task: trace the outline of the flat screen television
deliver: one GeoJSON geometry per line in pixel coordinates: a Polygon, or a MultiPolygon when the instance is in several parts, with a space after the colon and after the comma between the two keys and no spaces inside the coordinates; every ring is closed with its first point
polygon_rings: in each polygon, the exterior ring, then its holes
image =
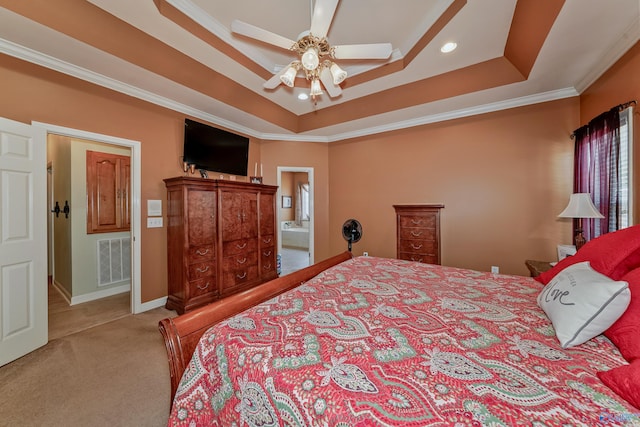
{"type": "Polygon", "coordinates": [[[249,138],[185,118],[183,162],[196,165],[196,169],[200,169],[241,176],[247,176],[249,142],[249,138]]]}

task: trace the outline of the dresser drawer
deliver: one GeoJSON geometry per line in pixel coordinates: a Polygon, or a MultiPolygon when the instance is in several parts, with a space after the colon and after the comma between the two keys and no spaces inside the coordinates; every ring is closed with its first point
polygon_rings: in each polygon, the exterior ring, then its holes
{"type": "Polygon", "coordinates": [[[216,275],[216,268],[215,263],[211,262],[203,262],[201,263],[197,263],[189,265],[189,280],[191,281],[202,278],[216,275]]]}
{"type": "Polygon", "coordinates": [[[257,266],[257,252],[253,250],[253,252],[234,255],[235,256],[225,257],[223,260],[223,271],[225,272],[245,269],[251,266],[257,266]]]}
{"type": "Polygon", "coordinates": [[[408,228],[415,227],[435,229],[437,219],[435,215],[400,215],[400,226],[403,228],[408,228]]]}
{"type": "Polygon", "coordinates": [[[257,251],[257,239],[240,239],[238,240],[229,241],[223,243],[223,253],[225,256],[234,255],[257,251]]]}
{"type": "Polygon", "coordinates": [[[435,230],[427,228],[414,228],[401,228],[399,231],[399,236],[401,240],[435,240],[435,230]]]}
{"type": "Polygon", "coordinates": [[[276,269],[276,255],[274,246],[273,247],[265,248],[261,249],[260,254],[261,266],[262,274],[274,272],[276,269]]]}
{"type": "Polygon", "coordinates": [[[433,255],[437,254],[437,242],[434,240],[417,240],[408,239],[399,241],[399,251],[403,253],[409,253],[429,255],[433,255]]]}
{"type": "Polygon", "coordinates": [[[399,259],[418,262],[432,264],[439,264],[438,257],[434,255],[429,255],[410,253],[401,252],[397,254],[399,259]]]}
{"type": "Polygon", "coordinates": [[[210,293],[217,293],[216,283],[215,280],[215,276],[208,276],[203,278],[189,281],[188,288],[189,286],[189,294],[190,298],[210,293]]]}
{"type": "Polygon", "coordinates": [[[237,287],[239,287],[258,278],[258,266],[254,264],[254,265],[245,266],[242,268],[231,268],[223,270],[223,283],[221,291],[223,295],[231,292],[235,292],[237,287]]]}
{"type": "Polygon", "coordinates": [[[189,247],[189,264],[201,262],[206,260],[210,260],[215,259],[215,250],[214,245],[204,245],[206,246],[189,247]]]}
{"type": "Polygon", "coordinates": [[[275,236],[272,234],[268,234],[270,235],[265,235],[261,236],[260,241],[260,248],[264,247],[275,246],[275,236]]]}

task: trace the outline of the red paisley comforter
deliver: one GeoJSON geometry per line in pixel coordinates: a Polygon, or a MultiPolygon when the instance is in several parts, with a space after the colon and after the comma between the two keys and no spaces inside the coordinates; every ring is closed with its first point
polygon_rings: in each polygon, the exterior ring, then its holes
{"type": "Polygon", "coordinates": [[[331,268],[300,287],[216,325],[204,334],[178,388],[169,421],[169,425],[270,426],[489,426],[634,425],[640,420],[640,415],[599,381],[595,373],[625,363],[615,347],[602,336],[569,350],[561,350],[549,320],[535,303],[542,286],[530,278],[502,275],[382,258],[360,257],[331,268]]]}

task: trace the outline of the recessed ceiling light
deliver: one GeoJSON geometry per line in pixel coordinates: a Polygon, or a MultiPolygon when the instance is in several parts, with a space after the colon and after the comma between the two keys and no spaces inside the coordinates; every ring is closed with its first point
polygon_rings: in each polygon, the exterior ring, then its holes
{"type": "Polygon", "coordinates": [[[442,53],[447,53],[451,52],[456,49],[457,45],[457,43],[453,42],[448,42],[443,45],[440,50],[441,50],[442,53]]]}
{"type": "Polygon", "coordinates": [[[306,92],[300,92],[297,96],[298,99],[302,101],[306,100],[310,97],[309,96],[306,92]]]}

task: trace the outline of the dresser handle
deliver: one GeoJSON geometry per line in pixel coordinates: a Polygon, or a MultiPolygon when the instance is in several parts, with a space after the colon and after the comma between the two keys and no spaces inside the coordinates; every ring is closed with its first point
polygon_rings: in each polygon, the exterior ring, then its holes
{"type": "Polygon", "coordinates": [[[411,231],[411,235],[415,237],[417,237],[421,235],[422,233],[422,231],[417,232],[413,231],[411,231]]]}
{"type": "Polygon", "coordinates": [[[420,262],[424,261],[423,260],[423,258],[416,259],[413,257],[411,257],[411,261],[420,262]]]}
{"type": "Polygon", "coordinates": [[[415,225],[420,225],[422,222],[422,220],[417,220],[417,221],[413,219],[412,218],[411,223],[415,225]]]}
{"type": "Polygon", "coordinates": [[[201,273],[207,272],[209,270],[209,266],[206,266],[204,269],[196,268],[196,272],[201,273]]]}
{"type": "Polygon", "coordinates": [[[243,249],[247,246],[247,242],[245,242],[241,245],[236,244],[236,247],[239,249],[243,249]]]}
{"type": "Polygon", "coordinates": [[[265,257],[269,257],[270,256],[272,252],[270,251],[266,252],[263,252],[263,256],[265,257]]]}
{"type": "Polygon", "coordinates": [[[203,252],[202,252],[198,249],[196,252],[197,255],[203,256],[207,254],[208,254],[209,250],[210,249],[207,249],[203,252]]]}
{"type": "Polygon", "coordinates": [[[236,261],[238,264],[242,264],[246,263],[247,259],[246,257],[245,257],[241,259],[237,259],[236,261]]]}
{"type": "Polygon", "coordinates": [[[268,264],[264,266],[263,267],[264,270],[271,270],[272,266],[270,262],[269,264],[268,264]]]}
{"type": "Polygon", "coordinates": [[[206,285],[202,286],[198,285],[196,285],[198,289],[203,290],[207,289],[210,283],[208,282],[207,281],[206,285]]]}
{"type": "Polygon", "coordinates": [[[412,243],[411,244],[412,249],[416,250],[421,249],[423,245],[421,244],[417,246],[412,243]]]}
{"type": "Polygon", "coordinates": [[[272,243],[271,242],[271,238],[267,238],[269,239],[263,239],[263,243],[266,244],[272,243]]]}
{"type": "Polygon", "coordinates": [[[243,272],[242,275],[235,274],[237,275],[235,276],[239,279],[244,279],[247,275],[247,273],[245,272],[243,272]]]}

